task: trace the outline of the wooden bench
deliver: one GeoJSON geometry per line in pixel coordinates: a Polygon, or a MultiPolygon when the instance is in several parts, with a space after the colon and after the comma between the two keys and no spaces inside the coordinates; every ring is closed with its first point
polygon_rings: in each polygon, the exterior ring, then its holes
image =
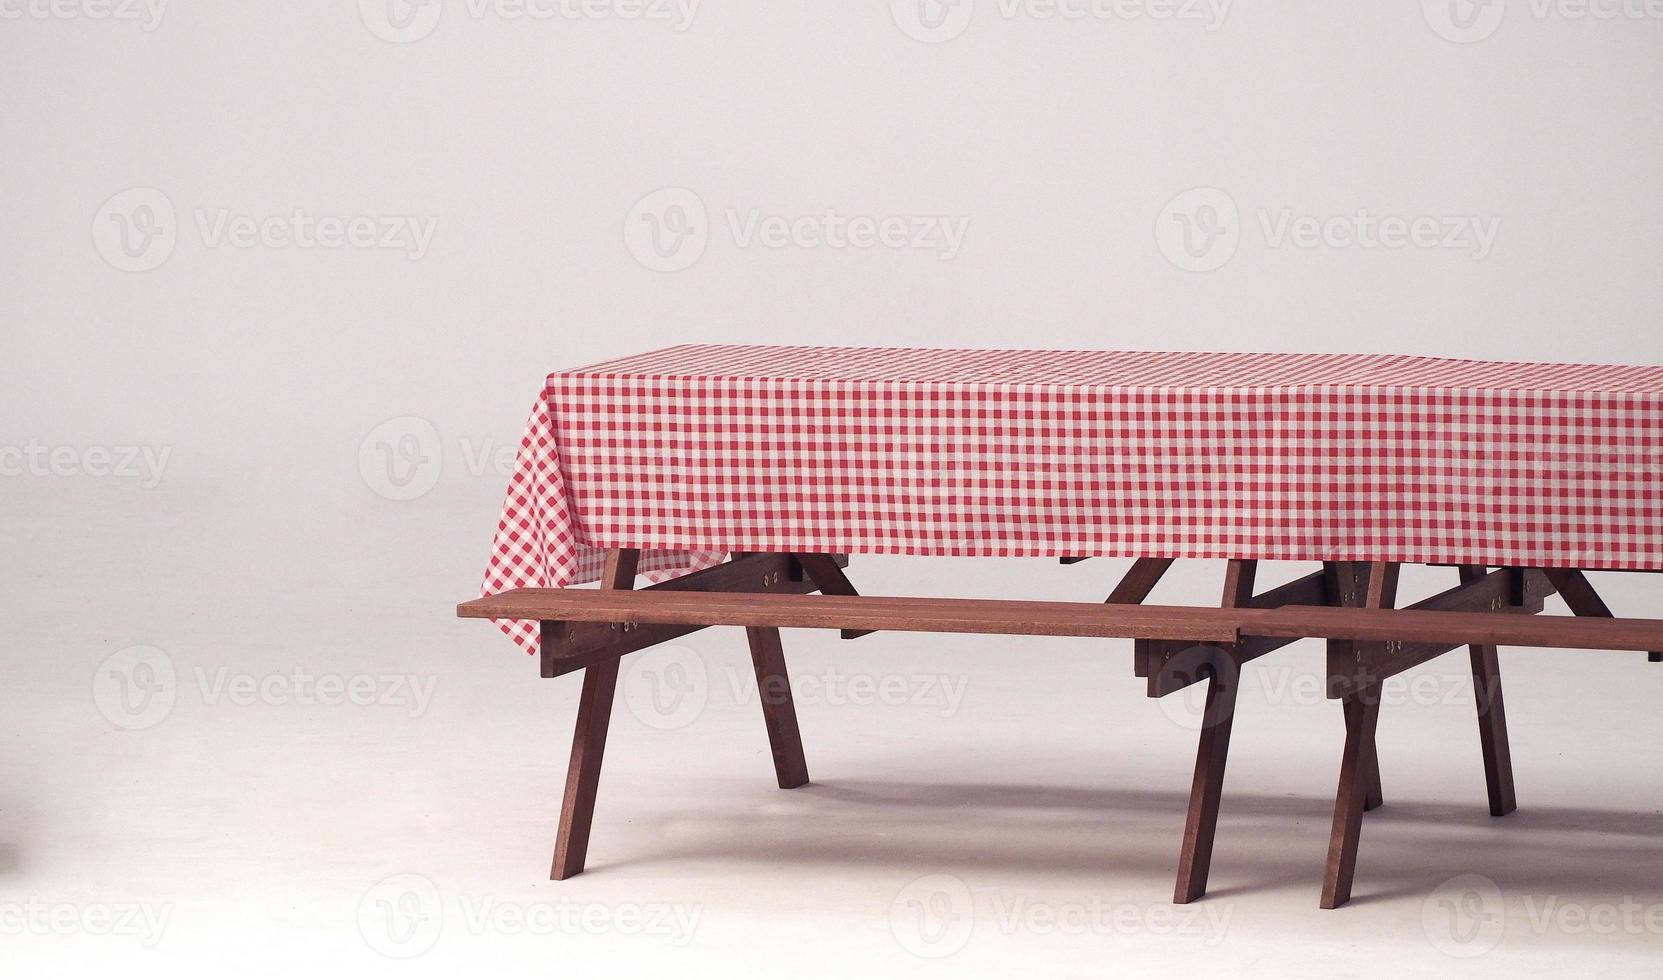
{"type": "Polygon", "coordinates": [[[1350,609],[1314,606],[1283,606],[1275,608],[1223,608],[1020,600],[746,593],[689,594],[675,591],[573,589],[519,589],[459,604],[458,615],[465,618],[538,620],[559,623],[621,623],[626,631],[645,625],[699,627],[722,626],[1141,639],[1196,644],[1237,644],[1245,640],[1314,638],[1453,648],[1466,644],[1644,652],[1663,645],[1663,619],[1495,616],[1489,613],[1406,609],[1350,609]]]}
{"type": "Polygon", "coordinates": [[[582,871],[619,657],[713,625],[746,628],[780,787],[793,788],[809,781],[778,632],[779,628],[831,628],[853,637],[873,630],[1132,639],[1136,670],[1156,698],[1207,680],[1209,688],[1174,901],[1191,902],[1205,893],[1239,671],[1244,663],[1302,638],[1327,640],[1327,691],[1344,705],[1347,732],[1321,904],[1330,909],[1348,900],[1355,868],[1361,814],[1382,804],[1374,742],[1384,680],[1465,645],[1471,652],[1491,813],[1499,817],[1515,809],[1496,646],[1647,652],[1663,650],[1663,620],[1614,618],[1579,571],[1461,567],[1459,585],[1406,608],[1396,609],[1397,564],[1328,562],[1323,570],[1264,593],[1254,593],[1255,562],[1228,562],[1224,602],[1217,608],[1143,604],[1172,561],[1140,558],[1105,603],[859,596],[842,572],[843,558],[825,555],[743,554],[724,564],[642,590],[632,590],[637,552],[611,551],[601,589],[520,589],[461,603],[459,616],[541,622],[543,676],[586,671],[552,876],[559,880],[582,871]],[[1561,594],[1576,616],[1541,616],[1545,597],[1561,594]]]}

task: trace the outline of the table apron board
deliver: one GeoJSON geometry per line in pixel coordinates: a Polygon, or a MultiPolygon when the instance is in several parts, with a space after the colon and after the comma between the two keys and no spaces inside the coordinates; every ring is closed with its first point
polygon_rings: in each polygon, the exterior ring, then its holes
{"type": "Polygon", "coordinates": [[[1261,593],[1255,592],[1256,560],[1227,560],[1224,597],[1217,607],[1146,604],[1174,558],[1138,558],[1104,603],[859,595],[845,574],[846,555],[736,552],[728,561],[639,590],[633,588],[640,551],[611,549],[600,588],[519,588],[461,603],[459,617],[534,622],[540,627],[540,671],[545,678],[582,671],[584,682],[553,873],[557,880],[583,871],[606,725],[622,656],[714,626],[745,627],[763,699],[763,712],[781,788],[801,786],[809,780],[779,636],[780,628],[829,628],[851,638],[879,631],[1132,639],[1135,675],[1147,679],[1149,697],[1161,697],[1203,682],[1208,689],[1174,901],[1193,902],[1205,893],[1239,675],[1244,664],[1304,638],[1326,640],[1326,694],[1343,702],[1346,734],[1321,905],[1333,909],[1349,900],[1363,812],[1383,804],[1374,740],[1385,680],[1464,646],[1470,650],[1491,814],[1502,817],[1515,807],[1496,648],[1502,645],[1587,651],[1638,651],[1662,661],[1663,620],[1615,617],[1580,569],[1455,566],[1459,582],[1429,598],[1396,608],[1398,562],[1329,561],[1320,570],[1261,593]],[[1545,599],[1561,595],[1573,616],[1544,616],[1545,599]]]}

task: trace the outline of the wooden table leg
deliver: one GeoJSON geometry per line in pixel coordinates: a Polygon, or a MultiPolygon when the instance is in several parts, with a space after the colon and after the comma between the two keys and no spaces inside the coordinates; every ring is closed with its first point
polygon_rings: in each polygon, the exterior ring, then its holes
{"type": "MultiPolygon", "coordinates": [[[[1381,695],[1379,684],[1366,684],[1342,700],[1346,739],[1327,856],[1321,900],[1322,909],[1335,909],[1349,901],[1357,862],[1362,814],[1381,805],[1376,739],[1381,695]]],[[[1353,562],[1335,562],[1331,573],[1337,578],[1334,594],[1341,604],[1374,609],[1388,609],[1395,605],[1400,565],[1390,562],[1373,562],[1365,568],[1353,562]]]]}
{"type": "Polygon", "coordinates": [[[797,788],[809,782],[800,733],[778,628],[753,628],[746,630],[779,787],[783,789],[797,788]]]}
{"type": "MultiPolygon", "coordinates": [[[[619,671],[619,660],[611,659],[585,668],[551,876],[552,880],[563,880],[581,873],[584,869],[602,761],[619,671]]],[[[608,552],[601,587],[608,589],[629,589],[633,587],[639,556],[637,549],[614,549],[608,552]]]]}
{"type": "MultiPolygon", "coordinates": [[[[1333,562],[1326,566],[1330,576],[1331,593],[1335,605],[1380,608],[1375,602],[1384,601],[1386,608],[1394,604],[1397,578],[1397,565],[1391,564],[1388,571],[1376,583],[1372,577],[1373,567],[1364,563],[1350,562],[1333,562]],[[1378,583],[1380,594],[1375,596],[1374,587],[1378,583]],[[1387,596],[1388,588],[1392,596],[1387,596]]],[[[1377,748],[1371,746],[1366,766],[1366,790],[1364,798],[1364,811],[1371,811],[1383,807],[1383,786],[1378,764],[1377,748]]],[[[1330,650],[1346,645],[1344,641],[1328,641],[1330,650]]],[[[1375,563],[1384,567],[1388,563],[1375,563]]]]}
{"type": "Polygon", "coordinates": [[[1206,892],[1237,694],[1239,671],[1219,670],[1209,678],[1204,713],[1204,726],[1200,735],[1173,900],[1175,904],[1186,904],[1200,899],[1206,892]]]}
{"type": "Polygon", "coordinates": [[[1346,741],[1326,863],[1321,903],[1323,909],[1337,909],[1349,900],[1355,871],[1362,819],[1367,791],[1367,776],[1380,709],[1379,690],[1374,688],[1351,695],[1345,699],[1346,741]]]}
{"type": "MultiPolygon", "coordinates": [[[[1222,649],[1208,668],[1208,687],[1174,894],[1174,904],[1187,904],[1204,896],[1207,887],[1240,676],[1239,652],[1232,649],[1222,649]]],[[[1222,605],[1225,609],[1252,605],[1256,562],[1233,560],[1228,563],[1222,605]]]]}
{"type": "MultiPolygon", "coordinates": [[[[1493,645],[1471,645],[1469,649],[1490,813],[1498,817],[1514,812],[1517,807],[1497,648],[1493,645]]],[[[1462,566],[1459,570],[1462,583],[1475,581],[1484,577],[1488,570],[1484,567],[1462,566]]]]}

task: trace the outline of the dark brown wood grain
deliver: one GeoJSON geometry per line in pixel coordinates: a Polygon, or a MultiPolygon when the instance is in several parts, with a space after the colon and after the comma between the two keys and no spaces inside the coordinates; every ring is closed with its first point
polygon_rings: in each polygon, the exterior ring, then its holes
{"type": "MultiPolygon", "coordinates": [[[[1324,571],[1329,583],[1329,593],[1337,597],[1339,605],[1346,608],[1385,609],[1395,606],[1399,572],[1396,563],[1333,562],[1325,565],[1324,571]]],[[[1380,643],[1366,645],[1340,638],[1329,638],[1327,642],[1328,684],[1331,693],[1335,685],[1334,675],[1336,662],[1343,665],[1365,657],[1383,655],[1380,643]]],[[[1364,760],[1365,778],[1362,806],[1365,812],[1384,806],[1383,783],[1379,770],[1377,746],[1370,744],[1364,760]]],[[[1353,708],[1348,701],[1345,708],[1347,724],[1350,724],[1353,708]]]]}
{"type": "Polygon", "coordinates": [[[1335,909],[1349,901],[1354,879],[1365,798],[1368,791],[1368,775],[1380,710],[1380,698],[1361,692],[1348,698],[1346,704],[1346,737],[1320,902],[1322,909],[1335,909]]]}
{"type": "MultiPolygon", "coordinates": [[[[1498,651],[1496,645],[1477,644],[1468,646],[1490,813],[1499,818],[1515,811],[1517,807],[1509,739],[1506,724],[1498,651]]],[[[1476,583],[1486,576],[1484,567],[1462,566],[1459,571],[1462,583],[1476,583]]]]}
{"type": "Polygon", "coordinates": [[[1483,644],[1592,650],[1646,651],[1663,646],[1663,620],[1623,618],[1604,620],[1419,609],[1377,610],[1288,606],[1276,609],[1234,609],[977,599],[712,594],[696,596],[648,591],[625,593],[580,589],[519,589],[460,604],[457,615],[469,618],[824,628],[891,629],[897,631],[1170,639],[1200,643],[1231,643],[1243,638],[1333,638],[1367,642],[1456,645],[1483,644]]]}
{"type": "MultiPolygon", "coordinates": [[[[1142,604],[1174,562],[1172,558],[1142,558],[1136,560],[1105,600],[1106,604],[1129,605],[1142,604]]],[[[1134,647],[1134,676],[1147,677],[1150,660],[1148,652],[1141,643],[1134,647]]]]}
{"type": "Polygon", "coordinates": [[[797,788],[809,782],[804,752],[779,630],[766,627],[753,627],[746,630],[761,704],[779,787],[783,789],[797,788]]]}
{"type": "MultiPolygon", "coordinates": [[[[1473,642],[1407,641],[1388,641],[1366,645],[1331,645],[1327,669],[1330,698],[1343,698],[1353,690],[1377,685],[1391,677],[1473,642]]],[[[1545,597],[1553,592],[1552,584],[1539,572],[1531,571],[1522,576],[1524,588],[1524,605],[1510,605],[1514,593],[1514,578],[1508,570],[1499,570],[1462,581],[1460,585],[1408,606],[1409,611],[1455,613],[1533,615],[1543,610],[1545,597]]],[[[1574,620],[1560,618],[1542,620],[1563,630],[1574,630],[1574,620]]]]}
{"type": "MultiPolygon", "coordinates": [[[[1575,615],[1596,618],[1611,618],[1613,613],[1595,589],[1582,571],[1573,569],[1544,569],[1543,572],[1575,615]]],[[[1648,661],[1653,662],[1663,662],[1663,651],[1648,651],[1648,661]]]]}
{"type": "MultiPolygon", "coordinates": [[[[647,624],[596,623],[543,620],[540,665],[542,677],[552,678],[586,668],[591,665],[675,639],[708,627],[699,625],[647,624]]],[[[744,592],[806,594],[815,590],[817,584],[793,573],[795,567],[791,556],[783,554],[750,554],[640,590],[644,593],[675,592],[691,593],[744,592]]]]}
{"type": "MultiPolygon", "coordinates": [[[[807,576],[823,595],[833,595],[854,596],[859,594],[832,556],[821,554],[801,554],[796,556],[796,560],[807,576]]],[[[841,637],[846,640],[855,639],[869,634],[873,631],[845,629],[841,631],[841,637]]]]}
{"type": "MultiPolygon", "coordinates": [[[[1327,604],[1329,600],[1327,578],[1323,572],[1317,571],[1253,597],[1252,608],[1276,608],[1289,605],[1309,606],[1327,604]]],[[[1135,640],[1137,655],[1135,659],[1139,677],[1151,677],[1151,665],[1164,665],[1190,647],[1188,643],[1157,640],[1135,640]]],[[[1244,636],[1236,646],[1239,663],[1245,664],[1297,641],[1297,637],[1280,637],[1244,636]]],[[[1181,676],[1169,670],[1156,669],[1148,688],[1149,697],[1163,697],[1200,681],[1199,677],[1181,676]]]]}
{"type": "MultiPolygon", "coordinates": [[[[551,874],[552,880],[563,880],[581,873],[584,869],[606,740],[619,670],[619,660],[611,659],[586,669],[576,722],[551,874]]],[[[635,549],[614,549],[608,552],[601,587],[607,590],[628,590],[632,588],[638,565],[639,551],[635,549]]]]}
{"type": "MultiPolygon", "coordinates": [[[[1219,648],[1207,669],[1208,685],[1174,892],[1174,903],[1185,904],[1198,900],[1206,893],[1239,685],[1240,667],[1239,653],[1231,648],[1219,648]]],[[[1227,563],[1221,607],[1240,608],[1253,602],[1257,561],[1232,560],[1227,563]]]]}
{"type": "Polygon", "coordinates": [[[695,595],[650,591],[627,593],[585,589],[520,589],[464,603],[457,610],[465,618],[533,619],[565,621],[820,628],[887,629],[914,632],[975,633],[1096,637],[1163,637],[1205,642],[1233,642],[1239,635],[1233,623],[1225,620],[1194,621],[1195,610],[1184,607],[1107,606],[1096,603],[969,599],[717,593],[695,595]]]}

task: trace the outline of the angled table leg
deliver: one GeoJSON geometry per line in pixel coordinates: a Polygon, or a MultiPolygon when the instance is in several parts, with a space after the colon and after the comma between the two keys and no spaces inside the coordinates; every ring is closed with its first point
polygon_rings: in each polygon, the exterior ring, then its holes
{"type": "MultiPolygon", "coordinates": [[[[1221,649],[1209,668],[1208,686],[1173,900],[1175,904],[1186,904],[1200,899],[1206,892],[1241,670],[1237,650],[1221,649]]],[[[1228,562],[1222,606],[1226,608],[1244,607],[1252,604],[1256,565],[1255,561],[1233,560],[1228,562]]]]}
{"type": "MultiPolygon", "coordinates": [[[[1497,648],[1493,645],[1471,645],[1469,649],[1487,790],[1491,815],[1498,817],[1514,812],[1517,807],[1497,648]]],[[[1461,566],[1460,576],[1463,583],[1480,580],[1488,572],[1484,567],[1461,566]]]]}
{"type": "MultiPolygon", "coordinates": [[[[1173,563],[1175,559],[1165,558],[1141,558],[1136,560],[1105,601],[1106,604],[1125,604],[1136,605],[1144,602],[1173,563]]],[[[1134,672],[1137,677],[1148,677],[1149,666],[1142,646],[1134,648],[1134,672]]]]}
{"type": "Polygon", "coordinates": [[[797,788],[809,782],[802,742],[778,628],[752,628],[746,629],[761,704],[779,786],[783,789],[797,788]]]}
{"type": "MultiPolygon", "coordinates": [[[[1330,579],[1331,594],[1335,605],[1379,608],[1373,591],[1376,581],[1371,577],[1373,568],[1362,563],[1350,562],[1333,562],[1326,566],[1330,579]]],[[[1378,750],[1371,745],[1365,769],[1366,789],[1364,796],[1364,811],[1371,811],[1384,805],[1383,786],[1378,765],[1378,750]]],[[[1377,581],[1381,591],[1379,598],[1389,607],[1395,599],[1397,573],[1395,564],[1377,581]],[[1388,601],[1385,594],[1389,586],[1393,599],[1388,601]]],[[[1329,641],[1328,646],[1331,651],[1346,645],[1344,641],[1329,641]]],[[[1348,702],[1341,702],[1347,712],[1353,711],[1348,702]]],[[[1347,724],[1350,725],[1350,714],[1346,714],[1347,724]]]]}
{"type": "MultiPolygon", "coordinates": [[[[1363,684],[1343,699],[1346,736],[1320,903],[1323,909],[1335,909],[1349,901],[1355,872],[1363,811],[1379,806],[1376,736],[1380,707],[1380,687],[1376,684],[1363,684]]],[[[1334,563],[1333,574],[1339,579],[1336,594],[1343,604],[1376,609],[1390,608],[1395,604],[1399,565],[1389,562],[1371,562],[1365,573],[1352,562],[1334,563]]]]}
{"type": "Polygon", "coordinates": [[[1368,773],[1380,708],[1379,690],[1359,691],[1346,697],[1346,738],[1321,897],[1321,907],[1327,910],[1337,908],[1349,901],[1353,882],[1368,784],[1368,773]]]}
{"type": "MultiPolygon", "coordinates": [[[[551,880],[563,880],[581,873],[584,868],[600,772],[619,671],[619,660],[610,660],[584,668],[584,676],[551,875],[551,880]]],[[[614,549],[608,552],[601,588],[628,589],[633,587],[639,555],[636,549],[614,549]]]]}

